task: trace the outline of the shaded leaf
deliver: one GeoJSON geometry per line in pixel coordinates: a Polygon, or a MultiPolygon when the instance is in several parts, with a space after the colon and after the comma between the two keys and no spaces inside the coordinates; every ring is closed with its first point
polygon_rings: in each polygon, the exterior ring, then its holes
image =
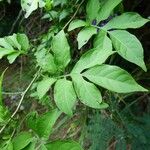
{"type": "Polygon", "coordinates": [[[43,137],[48,138],[48,137],[50,134],[56,121],[60,115],[62,113],[56,109],[52,111],[38,117],[36,126],[37,132],[40,137],[43,137]]]}
{"type": "Polygon", "coordinates": [[[14,138],[12,142],[13,142],[13,146],[14,150],[20,150],[26,147],[33,139],[32,135],[30,134],[32,133],[26,132],[22,132],[18,134],[17,137],[14,138]]]}

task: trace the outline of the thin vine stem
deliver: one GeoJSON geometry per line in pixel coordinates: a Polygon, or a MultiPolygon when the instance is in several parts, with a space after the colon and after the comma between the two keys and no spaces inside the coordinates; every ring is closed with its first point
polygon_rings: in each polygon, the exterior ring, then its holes
{"type": "Polygon", "coordinates": [[[70,19],[65,25],[62,29],[63,30],[67,27],[74,18],[78,12],[80,8],[84,1],[85,0],[82,0],[78,7],[77,8],[77,9],[73,15],[70,19]]]}
{"type": "Polygon", "coordinates": [[[26,94],[32,85],[39,75],[40,70],[41,72],[41,67],[36,73],[34,77],[25,90],[21,95],[22,95],[17,107],[11,116],[8,120],[6,124],[0,129],[0,135],[2,133],[11,120],[17,113],[23,101],[26,94]]]}

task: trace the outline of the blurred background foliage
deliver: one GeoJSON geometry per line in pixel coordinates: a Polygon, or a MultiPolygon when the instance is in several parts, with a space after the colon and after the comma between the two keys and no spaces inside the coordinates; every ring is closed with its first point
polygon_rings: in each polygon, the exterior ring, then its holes
{"type": "MultiPolygon", "coordinates": [[[[137,150],[148,150],[150,147],[150,97],[149,93],[137,93],[125,95],[121,94],[116,94],[106,91],[104,98],[110,106],[108,109],[102,111],[89,109],[79,105],[76,113],[73,118],[66,117],[65,115],[61,117],[56,126],[55,131],[50,137],[52,140],[59,139],[72,138],[79,141],[84,146],[85,150],[104,150],[108,149],[124,150],[128,149],[137,150]]],[[[18,98],[20,97],[19,92],[22,92],[25,87],[30,81],[33,74],[36,70],[35,57],[33,54],[34,49],[37,48],[41,41],[48,41],[48,40],[54,25],[58,24],[58,28],[63,26],[70,18],[75,11],[78,3],[76,0],[65,0],[59,1],[53,11],[46,9],[39,9],[33,13],[28,19],[24,19],[24,13],[21,9],[20,0],[14,0],[10,1],[4,0],[0,2],[0,37],[6,36],[18,32],[27,34],[31,42],[32,46],[28,55],[18,58],[14,64],[10,65],[5,59],[0,60],[0,72],[2,72],[5,68],[9,66],[8,70],[6,73],[4,81],[4,93],[5,103],[12,113],[16,106],[18,98]]],[[[147,24],[139,30],[131,30],[129,31],[136,35],[143,45],[145,56],[145,60],[148,70],[146,73],[139,68],[132,64],[130,64],[123,59],[115,55],[115,59],[112,63],[118,65],[130,72],[138,82],[148,89],[150,89],[150,24],[147,24]]],[[[50,99],[50,97],[45,97],[39,103],[34,95],[34,86],[32,91],[25,99],[13,124],[14,127],[18,125],[17,131],[26,129],[26,126],[24,122],[27,112],[36,109],[40,112],[44,111],[48,107],[53,107],[53,103],[50,99]],[[17,120],[23,120],[18,123],[17,120]]],[[[150,5],[149,0],[124,0],[123,5],[125,7],[120,7],[120,11],[131,11],[137,12],[146,18],[150,17],[150,5]]],[[[72,32],[70,41],[71,43],[73,53],[79,53],[75,50],[77,44],[75,40],[76,33],[72,32]]],[[[85,18],[85,5],[83,4],[75,18],[85,18]]],[[[12,129],[7,129],[6,133],[10,131],[12,129]]]]}

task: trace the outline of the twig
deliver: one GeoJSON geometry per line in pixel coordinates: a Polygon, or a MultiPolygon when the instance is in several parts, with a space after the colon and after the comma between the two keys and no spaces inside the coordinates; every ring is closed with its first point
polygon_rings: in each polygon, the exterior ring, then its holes
{"type": "Polygon", "coordinates": [[[3,95],[20,95],[24,92],[2,92],[3,95]]]}
{"type": "Polygon", "coordinates": [[[30,83],[22,94],[21,98],[18,105],[16,109],[7,122],[0,130],[0,135],[2,133],[8,124],[11,120],[17,113],[23,101],[26,94],[34,82],[38,76],[41,69],[39,69],[30,83]]]}
{"type": "Polygon", "coordinates": [[[23,10],[20,10],[20,11],[16,19],[13,24],[11,29],[9,33],[10,35],[12,33],[15,27],[15,26],[20,18],[23,12],[23,10]]]}
{"type": "Polygon", "coordinates": [[[77,9],[71,18],[65,25],[62,30],[64,30],[70,23],[74,18],[78,12],[80,7],[81,7],[82,3],[83,5],[84,0],[82,0],[82,1],[77,8],[77,9]]]}

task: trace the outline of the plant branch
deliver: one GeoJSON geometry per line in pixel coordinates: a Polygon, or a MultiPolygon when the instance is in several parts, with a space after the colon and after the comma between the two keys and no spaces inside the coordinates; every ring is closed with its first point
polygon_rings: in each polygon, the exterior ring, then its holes
{"type": "Polygon", "coordinates": [[[22,95],[18,105],[16,109],[9,119],[8,120],[6,124],[0,129],[0,135],[2,133],[8,124],[11,120],[17,113],[23,101],[26,94],[32,85],[39,75],[39,73],[41,70],[40,68],[36,73],[34,77],[23,93],[20,95],[22,95]]]}
{"type": "Polygon", "coordinates": [[[82,0],[82,1],[77,8],[77,9],[73,15],[68,22],[67,22],[63,28],[63,30],[67,27],[74,18],[78,12],[80,7],[81,7],[82,3],[83,5],[84,0],[82,0]]]}

